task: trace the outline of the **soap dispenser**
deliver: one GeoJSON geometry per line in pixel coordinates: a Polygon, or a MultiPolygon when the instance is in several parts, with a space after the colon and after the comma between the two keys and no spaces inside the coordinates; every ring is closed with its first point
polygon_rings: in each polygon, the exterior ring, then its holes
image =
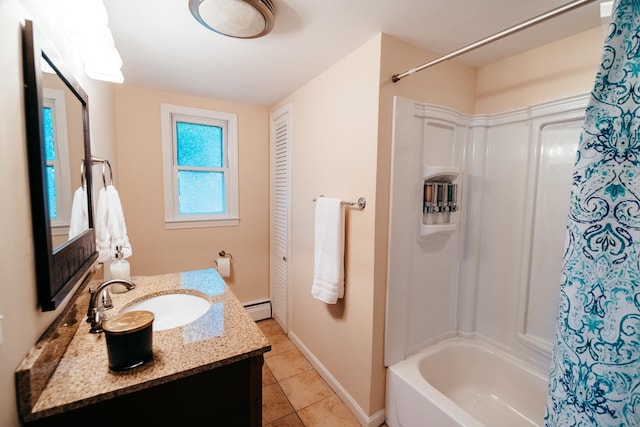
{"type": "MultiPolygon", "coordinates": [[[[111,279],[120,279],[131,280],[130,273],[130,265],[128,261],[124,259],[124,256],[122,250],[122,246],[116,246],[116,251],[114,255],[114,259],[111,263],[109,268],[110,268],[111,279]]],[[[115,283],[111,287],[111,291],[114,293],[122,293],[127,291],[127,288],[123,285],[115,283]]]]}

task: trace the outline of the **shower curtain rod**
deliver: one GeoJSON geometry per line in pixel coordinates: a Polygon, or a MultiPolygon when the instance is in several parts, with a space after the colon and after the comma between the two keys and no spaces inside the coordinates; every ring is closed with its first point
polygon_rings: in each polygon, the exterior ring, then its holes
{"type": "Polygon", "coordinates": [[[403,78],[420,71],[473,50],[498,40],[552,18],[568,12],[590,3],[592,3],[597,0],[578,0],[566,4],[504,30],[468,45],[464,47],[417,67],[413,68],[402,73],[393,75],[392,80],[394,83],[399,81],[403,78]]]}

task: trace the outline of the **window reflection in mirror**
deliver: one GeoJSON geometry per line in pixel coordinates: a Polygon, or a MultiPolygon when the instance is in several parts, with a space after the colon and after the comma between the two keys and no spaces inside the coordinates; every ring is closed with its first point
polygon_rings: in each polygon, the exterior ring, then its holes
{"type": "Polygon", "coordinates": [[[75,96],[43,57],[42,61],[43,81],[43,119],[45,150],[47,191],[52,245],[54,249],[84,230],[75,228],[70,235],[70,223],[74,190],[80,188],[83,184],[84,180],[81,174],[81,165],[84,155],[84,141],[82,115],[82,106],[77,100],[75,96]]]}

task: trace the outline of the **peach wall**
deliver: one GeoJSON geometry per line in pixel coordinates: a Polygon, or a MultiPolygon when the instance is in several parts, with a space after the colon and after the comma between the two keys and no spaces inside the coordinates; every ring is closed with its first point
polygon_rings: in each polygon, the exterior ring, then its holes
{"type": "Polygon", "coordinates": [[[383,91],[381,95],[387,99],[381,103],[389,110],[381,111],[381,118],[387,118],[390,124],[391,117],[390,113],[392,106],[388,101],[394,96],[400,96],[422,102],[435,104],[449,107],[464,113],[473,113],[475,104],[476,80],[476,69],[462,64],[455,60],[446,61],[435,66],[413,74],[402,79],[396,83],[392,82],[391,77],[395,74],[399,74],[437,58],[437,55],[415,46],[389,34],[383,34],[383,58],[380,80],[380,84],[383,91]]]}
{"type": "Polygon", "coordinates": [[[597,72],[604,42],[604,37],[601,26],[556,42],[514,56],[479,69],[476,96],[475,113],[498,113],[541,103],[547,101],[590,92],[597,72]]]}
{"type": "Polygon", "coordinates": [[[43,313],[37,303],[34,260],[31,225],[31,212],[28,174],[23,90],[21,25],[25,19],[31,19],[40,32],[58,52],[68,69],[81,84],[89,96],[93,130],[92,135],[98,144],[109,141],[100,133],[106,129],[114,129],[113,114],[110,106],[113,96],[111,85],[98,83],[87,78],[81,67],[77,64],[73,46],[56,30],[62,25],[54,19],[51,10],[52,6],[37,0],[0,0],[0,60],[3,72],[0,82],[0,177],[0,198],[5,201],[0,223],[0,234],[2,242],[11,242],[0,249],[0,271],[2,275],[0,286],[0,314],[4,316],[3,327],[3,341],[0,348],[0,427],[18,427],[20,423],[17,412],[14,381],[15,370],[42,334],[67,303],[68,297],[57,310],[43,313]]]}
{"type": "Polygon", "coordinates": [[[376,197],[375,185],[376,175],[377,115],[380,36],[376,36],[274,107],[291,103],[292,114],[291,169],[291,242],[289,261],[289,281],[292,312],[290,318],[289,335],[300,340],[319,361],[347,391],[365,413],[371,414],[382,408],[383,402],[370,403],[372,380],[373,302],[374,232],[376,197]],[[367,201],[366,210],[346,209],[345,297],[332,306],[313,298],[310,292],[313,276],[313,250],[314,198],[322,194],[351,201],[364,196],[367,201]]]}
{"type": "MultiPolygon", "coordinates": [[[[0,426],[18,426],[14,381],[14,371],[44,329],[39,323],[40,314],[36,305],[36,288],[33,250],[26,150],[25,116],[23,107],[20,23],[25,14],[15,1],[2,1],[0,5],[0,61],[3,65],[3,76],[0,80],[0,95],[3,100],[0,104],[0,178],[0,197],[7,202],[3,203],[2,220],[0,224],[0,235],[6,244],[1,248],[0,268],[3,277],[0,286],[0,312],[4,317],[4,341],[0,349],[0,406],[0,426]]],[[[48,321],[53,320],[54,315],[45,315],[48,321]]]]}
{"type": "Polygon", "coordinates": [[[226,280],[241,302],[248,302],[268,298],[269,204],[269,112],[267,108],[160,91],[125,84],[116,89],[118,190],[120,195],[133,254],[129,259],[133,275],[147,275],[214,267],[214,261],[221,249],[233,255],[232,276],[226,280]],[[164,226],[161,118],[160,103],[166,103],[233,113],[238,114],[239,182],[239,200],[240,222],[239,226],[165,230],[164,226]]]}

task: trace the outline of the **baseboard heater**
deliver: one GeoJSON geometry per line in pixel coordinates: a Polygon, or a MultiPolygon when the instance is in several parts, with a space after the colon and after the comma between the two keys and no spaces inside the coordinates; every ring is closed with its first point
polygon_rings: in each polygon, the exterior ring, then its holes
{"type": "Polygon", "coordinates": [[[256,321],[272,318],[272,312],[270,300],[261,300],[253,302],[244,304],[245,309],[255,322],[256,321]]]}

